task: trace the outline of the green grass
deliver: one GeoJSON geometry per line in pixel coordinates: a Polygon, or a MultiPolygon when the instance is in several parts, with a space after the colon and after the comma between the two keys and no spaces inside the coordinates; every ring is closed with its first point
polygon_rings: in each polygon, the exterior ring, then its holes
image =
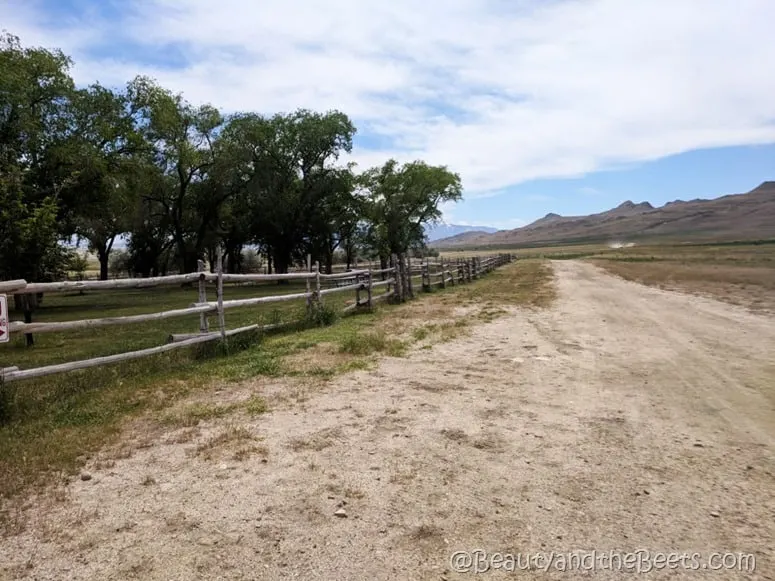
{"type": "Polygon", "coordinates": [[[365,333],[357,332],[348,335],[342,338],[339,343],[340,352],[356,355],[369,355],[375,353],[384,353],[391,356],[401,356],[405,351],[406,346],[404,342],[397,339],[388,337],[384,331],[373,331],[365,333]]]}
{"type": "MultiPolygon", "coordinates": [[[[56,364],[148,348],[164,344],[170,334],[199,332],[199,315],[159,321],[56,333],[34,333],[35,346],[31,349],[27,348],[24,336],[16,333],[9,344],[0,345],[0,367],[17,366],[22,369],[56,364]]],[[[82,294],[45,294],[41,305],[33,314],[33,322],[53,322],[143,314],[183,308],[198,300],[197,288],[163,287],[138,290],[87,291],[82,294]]],[[[303,317],[305,300],[284,302],[225,310],[226,328],[235,328],[257,323],[268,324],[295,320],[303,317]]],[[[225,300],[304,292],[305,286],[297,283],[288,285],[266,284],[250,286],[226,286],[224,290],[225,300]]],[[[325,304],[339,308],[355,298],[353,292],[325,296],[325,304]]],[[[315,314],[322,323],[330,324],[328,311],[315,314]]],[[[22,314],[11,310],[10,320],[23,320],[22,314]]],[[[217,317],[209,316],[210,329],[217,329],[217,317]]],[[[208,300],[215,300],[215,291],[211,287],[208,291],[208,300]]]]}

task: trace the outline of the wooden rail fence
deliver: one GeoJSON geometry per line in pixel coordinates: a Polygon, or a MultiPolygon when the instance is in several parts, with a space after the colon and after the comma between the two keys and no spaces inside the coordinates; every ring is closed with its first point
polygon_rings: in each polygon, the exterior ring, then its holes
{"type": "Polygon", "coordinates": [[[206,272],[204,263],[200,261],[198,272],[158,277],[121,279],[102,281],[87,280],[44,283],[29,283],[24,280],[0,281],[0,293],[19,295],[95,290],[138,289],[193,283],[198,283],[198,301],[184,308],[145,314],[56,322],[32,322],[10,321],[9,332],[26,334],[70,331],[163,320],[172,318],[199,315],[199,333],[170,334],[165,345],[107,356],[29,369],[15,367],[0,368],[0,382],[16,381],[136,359],[218,339],[224,340],[231,336],[250,331],[265,331],[292,325],[299,321],[262,326],[257,324],[226,330],[225,311],[234,308],[305,299],[308,310],[322,303],[324,295],[355,291],[356,299],[344,312],[371,308],[376,302],[391,299],[401,302],[414,297],[414,281],[419,279],[422,291],[473,281],[486,273],[513,260],[511,253],[490,256],[431,261],[427,259],[415,263],[408,257],[392,255],[389,268],[377,270],[355,270],[331,274],[321,274],[318,263],[311,265],[308,258],[308,272],[280,274],[225,274],[219,259],[215,273],[206,272]],[[224,300],[224,282],[237,284],[305,280],[305,292],[231,300],[224,300]],[[216,301],[207,301],[207,282],[216,284],[216,301]],[[207,314],[217,316],[218,330],[210,330],[207,314]],[[386,291],[377,293],[383,286],[386,291]]]}

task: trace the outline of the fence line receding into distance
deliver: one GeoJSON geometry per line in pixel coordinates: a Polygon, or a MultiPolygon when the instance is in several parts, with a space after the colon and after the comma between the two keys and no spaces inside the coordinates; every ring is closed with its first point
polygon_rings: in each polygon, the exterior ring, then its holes
{"type": "Polygon", "coordinates": [[[198,301],[184,308],[145,314],[98,318],[59,322],[31,322],[9,321],[9,332],[25,334],[59,332],[147,322],[199,314],[199,333],[169,335],[167,344],[118,354],[29,369],[10,367],[0,368],[0,381],[8,382],[99,366],[140,358],[252,331],[265,331],[292,325],[297,322],[262,325],[255,324],[229,330],[225,326],[225,310],[277,302],[306,299],[308,311],[321,303],[323,297],[335,293],[356,291],[356,301],[344,309],[345,313],[363,309],[369,309],[378,301],[393,299],[400,302],[414,298],[417,279],[423,291],[471,281],[488,272],[513,260],[511,253],[490,256],[431,261],[426,259],[414,264],[411,258],[392,256],[389,269],[355,270],[332,274],[322,274],[317,263],[306,272],[279,274],[225,274],[219,260],[214,273],[205,272],[204,263],[200,261],[198,272],[150,278],[135,278],[100,281],[74,281],[43,283],[28,283],[24,280],[0,281],[0,293],[19,295],[95,290],[138,289],[198,282],[198,301]],[[306,281],[305,292],[231,300],[223,300],[223,283],[245,283],[283,281],[306,281]],[[207,282],[216,282],[216,301],[207,301],[207,282]],[[210,330],[207,314],[217,314],[217,330],[210,330]],[[323,281],[331,285],[322,289],[323,281]],[[374,292],[385,286],[385,292],[374,292]]]}

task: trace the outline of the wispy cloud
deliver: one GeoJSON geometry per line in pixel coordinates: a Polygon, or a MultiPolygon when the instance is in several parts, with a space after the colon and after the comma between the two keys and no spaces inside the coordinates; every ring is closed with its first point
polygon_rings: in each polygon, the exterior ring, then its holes
{"type": "Polygon", "coordinates": [[[211,102],[227,110],[289,111],[298,107],[344,110],[379,148],[359,148],[351,157],[365,167],[394,156],[402,161],[420,158],[447,166],[461,174],[469,197],[492,195],[529,179],[578,176],[598,169],[655,158],[701,147],[775,142],[775,75],[765,74],[775,60],[775,43],[768,41],[775,12],[772,0],[741,0],[737,2],[699,2],[695,0],[561,0],[557,1],[437,0],[377,3],[354,0],[258,2],[251,0],[137,0],[131,3],[74,2],[80,12],[46,17],[55,0],[5,0],[2,24],[26,43],[60,46],[76,59],[76,80],[120,85],[138,73],[148,74],[196,102],[211,102]]]}
{"type": "Polygon", "coordinates": [[[578,189],[578,192],[585,195],[590,196],[596,196],[602,194],[602,192],[598,189],[593,187],[585,186],[578,189]]]}

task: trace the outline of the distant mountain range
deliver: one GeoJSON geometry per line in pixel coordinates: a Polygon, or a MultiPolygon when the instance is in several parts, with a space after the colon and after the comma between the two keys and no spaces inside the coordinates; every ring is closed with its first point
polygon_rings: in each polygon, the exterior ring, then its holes
{"type": "Polygon", "coordinates": [[[635,203],[628,201],[611,210],[587,216],[563,216],[552,213],[524,227],[485,234],[467,231],[434,242],[433,247],[477,246],[536,245],[567,243],[670,241],[680,242],[689,241],[703,242],[771,239],[775,238],[775,182],[769,180],[748,193],[729,195],[711,200],[696,199],[689,201],[676,200],[656,209],[649,202],[635,203]]]}
{"type": "Polygon", "coordinates": [[[438,224],[438,225],[426,227],[426,234],[431,242],[438,240],[455,236],[464,233],[469,233],[488,234],[498,232],[497,228],[482,226],[473,226],[449,224],[438,224]]]}

